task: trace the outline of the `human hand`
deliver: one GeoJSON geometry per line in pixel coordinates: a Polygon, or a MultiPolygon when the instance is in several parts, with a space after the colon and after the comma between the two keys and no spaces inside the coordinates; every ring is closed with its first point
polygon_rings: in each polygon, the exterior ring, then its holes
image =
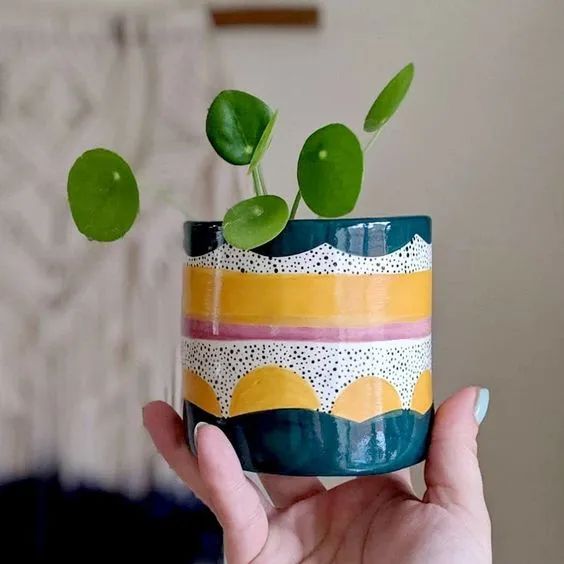
{"type": "Polygon", "coordinates": [[[183,422],[171,407],[162,402],[149,403],[144,409],[144,423],[160,453],[184,482],[215,514],[223,528],[226,559],[229,564],[265,563],[278,564],[341,562],[348,564],[357,563],[486,564],[491,562],[490,521],[483,494],[482,480],[477,458],[476,438],[479,424],[487,411],[489,395],[486,389],[465,388],[446,400],[437,411],[425,471],[426,492],[421,500],[414,495],[408,469],[386,475],[361,477],[327,491],[318,479],[264,475],[260,478],[274,505],[246,478],[231,444],[219,429],[210,425],[198,426],[196,459],[186,446],[183,422]]]}

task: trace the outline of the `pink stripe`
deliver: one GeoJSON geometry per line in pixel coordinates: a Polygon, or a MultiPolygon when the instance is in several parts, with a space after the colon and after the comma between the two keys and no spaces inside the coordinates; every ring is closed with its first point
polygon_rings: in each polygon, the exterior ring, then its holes
{"type": "Polygon", "coordinates": [[[183,321],[183,336],[192,338],[218,340],[278,340],[301,341],[340,342],[360,342],[381,341],[425,337],[431,333],[431,318],[409,323],[394,323],[371,327],[356,327],[344,328],[322,327],[297,327],[225,324],[215,324],[211,322],[198,320],[185,317],[183,321]]]}

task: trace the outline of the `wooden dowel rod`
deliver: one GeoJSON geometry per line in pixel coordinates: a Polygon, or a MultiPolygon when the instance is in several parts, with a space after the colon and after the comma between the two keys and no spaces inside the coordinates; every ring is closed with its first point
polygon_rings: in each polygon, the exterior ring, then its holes
{"type": "Polygon", "coordinates": [[[211,15],[213,22],[216,27],[237,27],[256,26],[279,27],[317,27],[319,23],[319,12],[316,7],[312,7],[294,8],[248,8],[244,7],[238,8],[221,8],[211,9],[211,15]]]}

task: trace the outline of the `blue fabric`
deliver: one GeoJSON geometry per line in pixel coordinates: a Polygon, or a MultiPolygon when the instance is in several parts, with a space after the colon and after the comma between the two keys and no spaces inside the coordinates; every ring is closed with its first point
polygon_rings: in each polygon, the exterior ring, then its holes
{"type": "Polygon", "coordinates": [[[221,547],[221,530],[213,515],[202,505],[192,498],[181,501],[155,491],[138,500],[131,500],[122,495],[84,487],[66,492],[56,478],[30,478],[0,485],[0,525],[3,561],[10,561],[7,555],[15,553],[19,562],[32,563],[49,562],[112,561],[116,558],[124,558],[123,562],[151,559],[160,563],[183,564],[223,562],[221,547]]]}

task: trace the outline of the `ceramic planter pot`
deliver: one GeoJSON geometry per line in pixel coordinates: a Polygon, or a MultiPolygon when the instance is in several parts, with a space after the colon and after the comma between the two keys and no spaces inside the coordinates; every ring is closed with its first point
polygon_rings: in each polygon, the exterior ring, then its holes
{"type": "Polygon", "coordinates": [[[383,218],[291,221],[283,233],[271,242],[251,252],[235,249],[224,242],[220,222],[186,222],[184,245],[187,256],[184,275],[183,328],[184,413],[189,445],[195,451],[193,430],[200,420],[221,427],[232,442],[245,470],[286,475],[340,476],[385,473],[415,464],[425,457],[433,415],[431,376],[431,219],[423,216],[383,218]]]}

